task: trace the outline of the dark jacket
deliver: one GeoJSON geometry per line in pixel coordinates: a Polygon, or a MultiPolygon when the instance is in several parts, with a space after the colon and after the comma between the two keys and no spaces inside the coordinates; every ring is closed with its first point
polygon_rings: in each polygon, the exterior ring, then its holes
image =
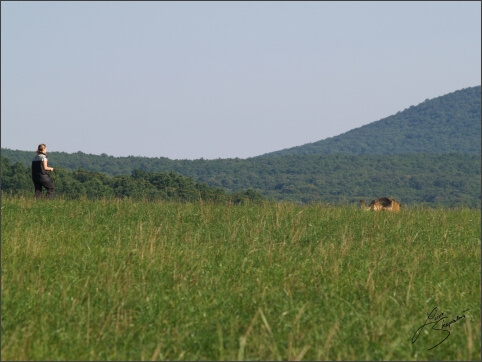
{"type": "Polygon", "coordinates": [[[43,160],[47,161],[47,158],[45,154],[37,154],[32,161],[32,180],[35,182],[39,182],[50,181],[50,178],[47,172],[44,168],[43,165],[43,160]]]}

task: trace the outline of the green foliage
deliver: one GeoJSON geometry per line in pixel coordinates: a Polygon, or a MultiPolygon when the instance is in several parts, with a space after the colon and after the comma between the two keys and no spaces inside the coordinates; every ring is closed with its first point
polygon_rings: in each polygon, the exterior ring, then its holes
{"type": "MultiPolygon", "coordinates": [[[[66,197],[96,197],[100,195],[120,197],[193,201],[202,200],[224,200],[228,192],[235,198],[257,199],[261,194],[271,199],[304,202],[322,202],[336,204],[346,204],[357,203],[359,199],[371,199],[375,197],[384,196],[395,198],[405,206],[419,204],[454,207],[458,206],[481,207],[481,155],[446,154],[442,155],[413,154],[384,156],[370,155],[357,156],[349,155],[303,155],[266,158],[202,161],[190,161],[186,164],[184,177],[171,170],[161,172],[134,170],[130,176],[110,176],[80,169],[71,173],[57,167],[53,175],[58,192],[66,197]],[[249,195],[248,189],[253,189],[259,195],[249,195]]],[[[26,181],[29,171],[17,162],[16,170],[22,175],[14,176],[9,160],[4,160],[2,167],[2,191],[27,193],[33,187],[30,181],[26,181]],[[14,181],[15,177],[22,179],[18,184],[14,181]]],[[[177,168],[174,160],[172,169],[177,168]]]]}
{"type": "Polygon", "coordinates": [[[16,162],[12,165],[9,159],[2,157],[1,168],[1,190],[9,190],[14,189],[18,190],[18,193],[26,192],[27,190],[31,190],[33,186],[31,178],[31,171],[25,167],[22,163],[16,162]]]}
{"type": "MultiPolygon", "coordinates": [[[[68,199],[76,199],[83,198],[92,199],[129,198],[137,200],[143,199],[152,201],[157,200],[187,202],[220,202],[224,203],[231,202],[236,203],[249,202],[259,202],[265,199],[260,193],[254,190],[239,191],[229,195],[222,188],[212,187],[200,182],[196,182],[189,178],[181,176],[175,172],[157,173],[134,170],[131,176],[106,176],[105,174],[88,171],[82,169],[72,172],[56,167],[55,172],[51,174],[55,185],[57,197],[68,199]]],[[[33,186],[30,176],[30,170],[18,162],[12,165],[8,159],[2,156],[2,190],[5,194],[26,195],[32,192],[33,186]]]]}
{"type": "Polygon", "coordinates": [[[259,157],[276,157],[288,155],[327,154],[351,154],[355,155],[372,154],[383,155],[416,153],[435,154],[453,153],[476,154],[481,154],[481,86],[460,90],[431,100],[427,100],[416,106],[412,106],[404,111],[334,137],[308,144],[266,154],[259,157]]]}
{"type": "Polygon", "coordinates": [[[2,201],[2,325],[2,360],[455,360],[479,360],[481,347],[480,328],[480,209],[422,209],[402,210],[399,214],[366,212],[355,208],[286,203],[234,204],[150,202],[127,199],[35,201],[31,198],[6,196],[2,201]],[[414,344],[410,340],[434,306],[450,318],[464,313],[466,317],[450,326],[450,337],[435,349],[427,350],[440,340],[440,334],[428,327],[414,344]]]}
{"type": "MultiPolygon", "coordinates": [[[[347,204],[382,196],[392,197],[407,205],[423,204],[433,206],[481,206],[481,157],[480,86],[462,90],[424,102],[384,119],[336,137],[311,144],[248,159],[186,160],[171,160],[164,158],[98,156],[81,153],[49,152],[49,161],[55,168],[78,173],[72,178],[66,173],[59,175],[56,183],[61,193],[70,197],[97,197],[101,195],[121,197],[177,199],[187,201],[225,198],[225,192],[251,199],[258,199],[259,195],[248,195],[249,188],[271,199],[304,202],[323,202],[335,204],[347,204]]],[[[2,160],[6,157],[9,161],[2,161],[2,190],[31,190],[22,167],[30,167],[32,152],[2,149],[2,160]]]]}
{"type": "Polygon", "coordinates": [[[262,203],[265,199],[263,195],[255,190],[251,189],[247,189],[249,190],[235,192],[230,196],[232,196],[232,200],[234,204],[256,203],[258,204],[262,203]]]}

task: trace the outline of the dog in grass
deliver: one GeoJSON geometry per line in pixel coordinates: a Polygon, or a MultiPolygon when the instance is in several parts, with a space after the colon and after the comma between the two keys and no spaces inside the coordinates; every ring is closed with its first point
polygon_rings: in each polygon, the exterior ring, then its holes
{"type": "Polygon", "coordinates": [[[391,211],[398,212],[400,209],[400,204],[395,200],[391,198],[383,197],[373,199],[369,205],[366,205],[364,201],[360,200],[361,207],[366,210],[380,211],[384,210],[385,211],[391,211]]]}

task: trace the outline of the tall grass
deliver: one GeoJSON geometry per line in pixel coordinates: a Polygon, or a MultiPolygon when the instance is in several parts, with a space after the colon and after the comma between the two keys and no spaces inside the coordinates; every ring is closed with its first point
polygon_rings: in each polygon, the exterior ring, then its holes
{"type": "Polygon", "coordinates": [[[467,209],[405,210],[397,214],[366,212],[354,207],[301,206],[289,203],[268,203],[261,205],[237,205],[157,203],[122,201],[37,201],[21,197],[4,197],[2,201],[2,359],[97,360],[250,360],[308,359],[313,360],[414,360],[425,359],[480,360],[480,210],[467,209]],[[412,337],[434,307],[452,319],[467,309],[466,317],[451,325],[449,338],[433,349],[428,349],[440,341],[440,332],[425,328],[416,342],[412,344],[412,337]]]}

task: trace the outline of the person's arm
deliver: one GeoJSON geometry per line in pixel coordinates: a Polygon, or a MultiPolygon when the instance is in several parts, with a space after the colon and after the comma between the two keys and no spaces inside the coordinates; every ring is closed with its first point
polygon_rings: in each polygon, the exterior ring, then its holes
{"type": "Polygon", "coordinates": [[[44,170],[49,171],[54,171],[54,168],[48,166],[47,164],[47,160],[43,160],[43,166],[44,170]]]}

